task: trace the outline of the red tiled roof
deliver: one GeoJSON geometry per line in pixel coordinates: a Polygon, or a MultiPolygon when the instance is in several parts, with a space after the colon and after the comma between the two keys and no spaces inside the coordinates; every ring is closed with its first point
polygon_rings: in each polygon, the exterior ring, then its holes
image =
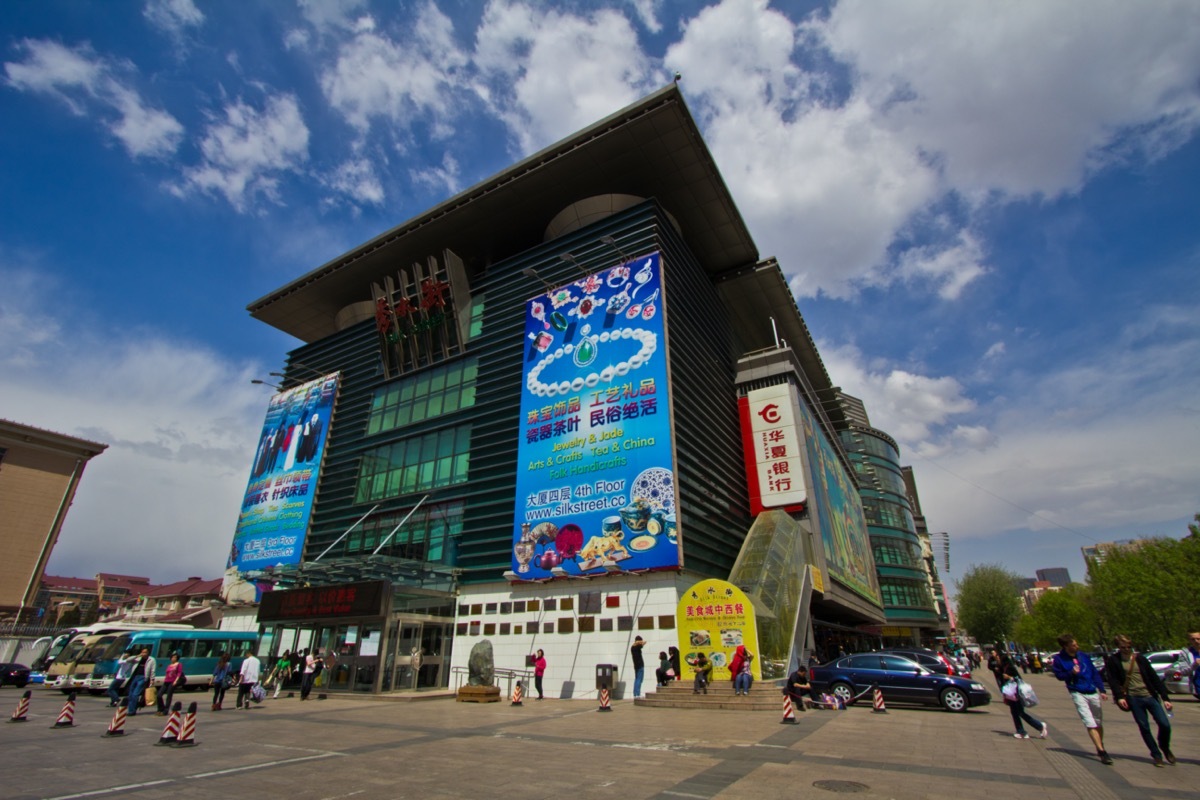
{"type": "Polygon", "coordinates": [[[88,591],[97,591],[97,583],[94,579],[43,575],[42,584],[49,590],[88,591]]]}
{"type": "Polygon", "coordinates": [[[207,580],[199,579],[185,579],[185,580],[153,588],[143,592],[143,596],[154,597],[162,597],[219,594],[223,583],[222,579],[207,580]]]}
{"type": "Polygon", "coordinates": [[[150,586],[150,579],[147,577],[123,575],[107,573],[97,573],[96,580],[101,580],[107,585],[124,585],[128,584],[133,585],[150,586]]]}

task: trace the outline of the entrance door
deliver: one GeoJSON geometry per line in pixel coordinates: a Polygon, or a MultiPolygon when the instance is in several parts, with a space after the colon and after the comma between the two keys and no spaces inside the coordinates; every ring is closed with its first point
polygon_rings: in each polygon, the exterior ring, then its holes
{"type": "Polygon", "coordinates": [[[418,668],[417,688],[440,688],[448,684],[444,682],[443,667],[443,648],[447,640],[448,626],[442,623],[426,622],[422,626],[420,663],[418,668]]]}
{"type": "Polygon", "coordinates": [[[371,623],[363,626],[361,630],[358,645],[358,652],[354,659],[351,689],[355,691],[372,692],[378,670],[379,658],[379,651],[383,628],[381,623],[371,623]]]}
{"type": "Polygon", "coordinates": [[[396,626],[393,630],[392,640],[394,644],[395,664],[391,686],[384,685],[385,690],[403,690],[416,688],[415,673],[413,666],[413,651],[421,644],[422,626],[420,622],[412,622],[400,620],[396,622],[396,626]]]}

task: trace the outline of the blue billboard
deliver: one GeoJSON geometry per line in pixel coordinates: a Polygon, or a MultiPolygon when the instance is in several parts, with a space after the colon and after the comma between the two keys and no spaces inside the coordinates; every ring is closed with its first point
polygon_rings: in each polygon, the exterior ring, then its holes
{"type": "Polygon", "coordinates": [[[240,571],[259,570],[265,567],[300,563],[339,381],[339,375],[334,373],[275,394],[270,401],[256,450],[227,565],[240,571]]]}
{"type": "Polygon", "coordinates": [[[658,252],[617,265],[527,301],[512,566],[519,579],[534,580],[561,574],[584,574],[678,567],[680,549],[677,523],[675,474],[670,435],[670,405],[664,344],[662,266],[658,252]]]}

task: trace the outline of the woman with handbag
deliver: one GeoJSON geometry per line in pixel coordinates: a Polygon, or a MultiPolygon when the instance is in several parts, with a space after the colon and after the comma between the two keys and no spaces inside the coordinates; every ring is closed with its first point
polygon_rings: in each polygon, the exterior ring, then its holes
{"type": "Polygon", "coordinates": [[[175,689],[183,685],[184,677],[184,669],[178,653],[174,652],[170,656],[170,661],[166,671],[162,690],[157,699],[157,716],[165,716],[170,709],[175,689]]]}
{"type": "Polygon", "coordinates": [[[1014,738],[1021,739],[1030,739],[1024,728],[1023,721],[1027,722],[1039,732],[1039,738],[1044,739],[1048,736],[1048,725],[1031,716],[1025,709],[1020,690],[1021,681],[1019,668],[1007,654],[998,650],[999,654],[998,674],[1002,680],[1002,694],[1005,702],[1009,707],[1015,728],[1014,738]]]}
{"type": "Polygon", "coordinates": [[[213,688],[212,712],[221,710],[223,699],[230,680],[231,670],[228,653],[221,653],[209,685],[213,688]]]}

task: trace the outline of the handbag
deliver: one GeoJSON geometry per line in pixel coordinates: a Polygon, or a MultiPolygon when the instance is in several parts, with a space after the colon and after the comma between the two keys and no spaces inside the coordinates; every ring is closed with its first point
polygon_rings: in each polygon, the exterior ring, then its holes
{"type": "Polygon", "coordinates": [[[260,703],[264,701],[266,697],[266,691],[262,685],[255,683],[251,689],[251,699],[256,703],[260,703]]]}
{"type": "Polygon", "coordinates": [[[147,706],[156,705],[157,703],[158,692],[157,687],[152,684],[145,689],[145,701],[147,706]]]}

